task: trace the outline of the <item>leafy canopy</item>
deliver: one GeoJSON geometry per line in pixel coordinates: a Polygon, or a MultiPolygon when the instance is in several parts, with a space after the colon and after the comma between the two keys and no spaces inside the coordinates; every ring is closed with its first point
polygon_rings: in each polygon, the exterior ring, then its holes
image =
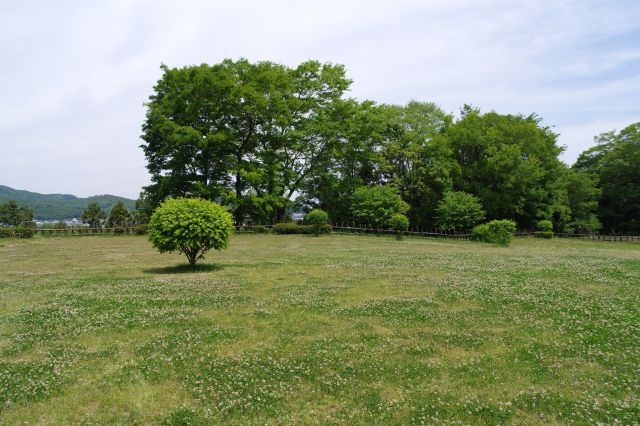
{"type": "Polygon", "coordinates": [[[314,209],[305,216],[305,222],[312,226],[314,230],[314,235],[319,236],[321,232],[322,226],[329,223],[329,217],[327,213],[323,210],[319,209],[314,209]]]}
{"type": "Polygon", "coordinates": [[[599,202],[599,215],[603,226],[608,232],[619,233],[640,233],[640,121],[625,128],[618,133],[610,132],[602,134],[596,138],[598,145],[584,152],[578,159],[574,168],[580,172],[586,173],[598,180],[602,192],[599,202]]]}
{"type": "Polygon", "coordinates": [[[463,192],[446,192],[442,200],[439,202],[436,210],[439,228],[446,231],[453,230],[468,230],[485,219],[485,213],[478,198],[470,194],[463,192]]]}
{"type": "Polygon", "coordinates": [[[509,246],[514,236],[516,229],[516,222],[509,220],[494,220],[484,224],[479,225],[473,228],[471,239],[477,241],[490,243],[494,243],[503,246],[509,246]]]}
{"type": "Polygon", "coordinates": [[[404,214],[408,211],[409,206],[400,196],[397,188],[390,186],[374,186],[372,187],[361,187],[356,190],[352,197],[352,201],[351,210],[353,217],[357,222],[380,228],[385,228],[389,226],[391,218],[396,214],[404,214]]]}
{"type": "Polygon", "coordinates": [[[149,238],[153,246],[158,249],[161,253],[178,251],[185,254],[190,264],[195,265],[198,260],[203,258],[205,253],[211,249],[220,250],[227,248],[230,237],[234,229],[232,216],[225,207],[213,202],[198,198],[177,198],[167,200],[156,209],[151,218],[148,226],[149,238]]]}
{"type": "Polygon", "coordinates": [[[107,222],[107,227],[124,227],[132,225],[133,217],[131,212],[127,209],[122,201],[118,201],[111,210],[108,217],[107,222]]]}
{"type": "Polygon", "coordinates": [[[389,223],[390,228],[396,231],[398,240],[402,239],[402,234],[408,230],[409,226],[409,218],[405,215],[400,213],[396,213],[390,218],[389,223]]]}
{"type": "Polygon", "coordinates": [[[100,206],[97,202],[93,201],[88,204],[82,215],[82,220],[90,224],[91,227],[95,228],[101,226],[101,220],[107,218],[106,213],[100,206]]]}
{"type": "Polygon", "coordinates": [[[12,226],[19,226],[33,221],[34,217],[33,210],[28,207],[18,205],[15,200],[10,200],[0,205],[0,223],[6,224],[12,226]]]}
{"type": "Polygon", "coordinates": [[[163,76],[157,83],[147,105],[147,115],[143,126],[142,145],[153,184],[146,189],[154,206],[168,196],[194,196],[219,200],[231,208],[238,223],[248,214],[258,221],[281,219],[288,201],[301,187],[304,180],[317,169],[337,141],[333,134],[334,123],[339,122],[337,107],[343,94],[350,85],[343,66],[307,61],[293,68],[267,61],[252,63],[244,59],[233,61],[228,59],[218,64],[170,68],[162,66],[163,76]]]}

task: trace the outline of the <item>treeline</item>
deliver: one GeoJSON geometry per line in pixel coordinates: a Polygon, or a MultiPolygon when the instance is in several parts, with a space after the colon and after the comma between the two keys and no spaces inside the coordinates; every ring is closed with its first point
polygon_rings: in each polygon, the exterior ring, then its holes
{"type": "Polygon", "coordinates": [[[174,68],[162,67],[163,75],[149,100],[141,139],[153,183],[143,190],[137,206],[149,212],[169,196],[204,197],[228,206],[238,222],[277,223],[290,211],[320,208],[328,212],[333,222],[352,223],[360,210],[353,205],[363,188],[385,187],[402,198],[412,227],[437,228],[443,224],[443,205],[459,199],[477,203],[485,219],[513,219],[520,228],[533,228],[540,220],[552,220],[555,231],[570,232],[599,231],[618,233],[640,232],[640,175],[640,131],[638,122],[620,132],[600,135],[597,146],[583,153],[572,168],[558,160],[562,150],[557,141],[557,135],[535,115],[505,115],[464,106],[458,120],[432,103],[411,101],[406,105],[386,105],[368,101],[361,102],[344,96],[351,83],[343,66],[309,61],[292,68],[273,63],[224,60],[221,64],[174,68]]]}
{"type": "Polygon", "coordinates": [[[39,220],[60,220],[80,217],[88,204],[94,202],[99,204],[101,208],[108,210],[112,208],[118,201],[122,201],[128,209],[133,209],[136,201],[107,194],[103,195],[97,195],[85,198],[81,198],[68,194],[43,194],[22,190],[14,189],[6,186],[0,185],[0,204],[12,200],[22,206],[30,208],[34,213],[35,218],[39,220]]]}

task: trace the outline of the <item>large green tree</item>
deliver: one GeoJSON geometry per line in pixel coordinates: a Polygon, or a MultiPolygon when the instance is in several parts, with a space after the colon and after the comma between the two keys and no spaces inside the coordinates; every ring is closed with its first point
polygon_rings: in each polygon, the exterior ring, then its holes
{"type": "Polygon", "coordinates": [[[515,220],[519,226],[532,228],[539,219],[548,217],[555,200],[554,186],[563,167],[558,157],[562,150],[557,144],[557,135],[547,127],[541,126],[541,120],[536,116],[504,115],[493,112],[483,114],[477,109],[465,106],[462,111],[461,118],[454,124],[446,129],[445,133],[461,172],[454,177],[453,189],[469,193],[479,198],[486,211],[488,219],[497,219],[508,218],[515,220]]]}
{"type": "Polygon", "coordinates": [[[485,218],[485,213],[478,199],[472,195],[464,192],[446,192],[439,203],[436,210],[438,227],[443,230],[448,231],[457,231],[470,230],[485,218]]]}
{"type": "Polygon", "coordinates": [[[353,219],[357,224],[362,224],[378,228],[389,228],[392,217],[397,214],[404,214],[408,211],[409,206],[401,197],[397,188],[387,185],[385,186],[359,187],[353,194],[351,202],[351,211],[353,219]]]}
{"type": "Polygon", "coordinates": [[[339,121],[336,105],[350,85],[342,66],[309,61],[292,68],[270,62],[251,63],[243,59],[236,61],[226,60],[218,64],[171,68],[162,65],[163,75],[154,88],[154,93],[147,104],[147,115],[143,127],[143,146],[153,184],[146,189],[155,205],[168,196],[198,196],[219,201],[230,206],[233,210],[236,221],[241,221],[248,214],[260,220],[272,220],[281,216],[287,203],[300,189],[305,179],[313,173],[331,150],[333,122],[339,121]]]}
{"type": "Polygon", "coordinates": [[[410,205],[409,218],[414,225],[429,227],[434,225],[435,207],[444,193],[452,188],[453,176],[460,173],[448,140],[441,134],[451,124],[452,118],[433,103],[411,101],[406,106],[388,105],[383,108],[392,131],[387,133],[387,139],[381,150],[383,178],[398,188],[403,199],[410,205]]]}
{"type": "Polygon", "coordinates": [[[574,167],[578,172],[587,174],[598,181],[601,192],[599,207],[599,216],[605,231],[615,233],[640,233],[640,122],[631,125],[618,132],[612,132],[604,133],[595,138],[598,145],[583,152],[578,159],[574,167]]]}
{"type": "Polygon", "coordinates": [[[107,216],[106,213],[100,206],[97,202],[90,202],[87,207],[83,212],[82,216],[82,220],[88,223],[93,228],[100,227],[102,219],[106,219],[107,216]]]}
{"type": "Polygon", "coordinates": [[[107,219],[107,227],[122,227],[131,226],[133,223],[133,216],[131,212],[127,209],[122,201],[118,201],[111,210],[107,219]]]}
{"type": "Polygon", "coordinates": [[[351,222],[353,218],[351,212],[351,199],[358,187],[380,184],[382,180],[380,151],[390,130],[389,124],[381,107],[370,101],[360,102],[349,100],[339,103],[333,127],[332,139],[336,142],[331,145],[330,155],[324,158],[313,175],[309,176],[304,187],[306,204],[317,205],[328,212],[334,222],[351,222]]]}

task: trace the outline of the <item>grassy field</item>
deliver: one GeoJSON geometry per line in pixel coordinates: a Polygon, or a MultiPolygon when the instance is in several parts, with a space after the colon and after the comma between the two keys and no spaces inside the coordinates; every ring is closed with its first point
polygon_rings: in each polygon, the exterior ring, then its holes
{"type": "Polygon", "coordinates": [[[0,248],[0,424],[207,424],[216,423],[255,424],[551,424],[636,423],[640,421],[640,244],[521,239],[508,249],[462,241],[404,240],[378,237],[235,235],[228,251],[210,254],[195,272],[183,266],[183,256],[156,254],[144,236],[41,238],[29,242],[3,241],[0,248]]]}

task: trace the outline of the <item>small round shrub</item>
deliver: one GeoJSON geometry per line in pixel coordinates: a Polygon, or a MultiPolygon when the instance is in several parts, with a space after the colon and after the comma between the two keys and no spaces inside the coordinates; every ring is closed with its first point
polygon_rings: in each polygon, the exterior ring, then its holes
{"type": "Polygon", "coordinates": [[[477,241],[498,244],[502,246],[507,246],[511,244],[516,228],[516,223],[510,220],[494,220],[485,224],[479,225],[474,228],[473,227],[471,239],[477,241]]]}
{"type": "Polygon", "coordinates": [[[453,192],[449,191],[444,194],[443,198],[438,204],[436,211],[437,223],[440,229],[446,231],[459,231],[471,229],[475,225],[484,220],[486,214],[479,199],[472,195],[465,192],[453,192]]]}
{"type": "Polygon", "coordinates": [[[472,229],[471,238],[472,241],[487,242],[489,242],[489,229],[487,224],[481,224],[476,226],[472,229]]]}
{"type": "Polygon", "coordinates": [[[329,224],[329,218],[328,214],[324,211],[319,209],[315,209],[308,213],[305,218],[305,222],[313,227],[315,236],[319,236],[324,225],[329,224]]]}
{"type": "Polygon", "coordinates": [[[401,241],[403,233],[407,231],[409,227],[409,219],[403,214],[396,213],[392,216],[389,221],[389,225],[396,233],[397,239],[401,241]]]}
{"type": "Polygon", "coordinates": [[[232,217],[225,207],[213,202],[198,198],[178,198],[167,200],[158,207],[153,214],[148,225],[149,238],[153,246],[158,249],[161,253],[178,251],[185,254],[190,264],[195,265],[198,260],[204,257],[205,253],[211,249],[220,250],[227,248],[230,237],[234,230],[232,217]]]}
{"type": "Polygon", "coordinates": [[[300,234],[304,232],[303,226],[293,223],[278,223],[273,226],[273,232],[277,234],[300,234]]]}
{"type": "Polygon", "coordinates": [[[542,220],[538,222],[537,223],[536,230],[539,231],[545,231],[543,232],[553,231],[553,224],[551,221],[547,220],[542,220]]]}
{"type": "Polygon", "coordinates": [[[540,238],[548,239],[552,239],[554,235],[554,232],[552,231],[535,231],[534,234],[535,237],[540,238]]]}
{"type": "Polygon", "coordinates": [[[253,233],[258,234],[266,234],[270,232],[269,228],[268,228],[264,225],[253,225],[251,229],[253,233]]]}
{"type": "MultiPolygon", "coordinates": [[[[316,225],[302,225],[302,233],[307,234],[314,234],[315,236],[316,230],[317,230],[316,225]]],[[[320,226],[320,234],[330,234],[332,231],[332,225],[328,224],[325,224],[320,226]]]]}
{"type": "Polygon", "coordinates": [[[516,225],[514,221],[508,220],[494,220],[487,223],[489,233],[493,242],[498,244],[502,246],[506,246],[510,245],[516,230],[516,225]]]}

